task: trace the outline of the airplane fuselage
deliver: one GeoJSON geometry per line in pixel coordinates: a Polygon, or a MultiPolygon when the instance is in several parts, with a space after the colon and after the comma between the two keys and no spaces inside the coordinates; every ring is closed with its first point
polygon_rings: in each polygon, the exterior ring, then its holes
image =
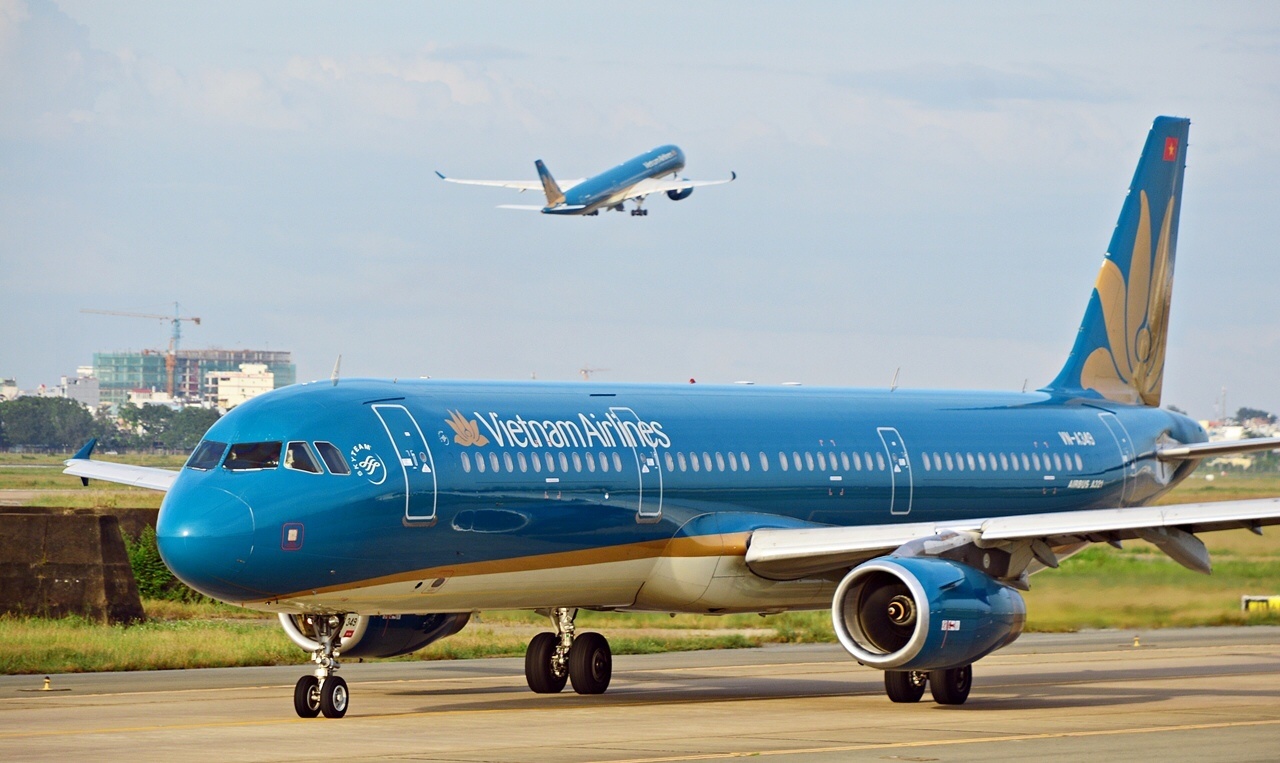
{"type": "Polygon", "coordinates": [[[564,192],[565,200],[563,204],[544,208],[543,212],[547,214],[580,215],[589,214],[600,209],[613,207],[627,197],[627,192],[640,181],[679,173],[685,167],[685,153],[676,145],[664,145],[653,149],[573,186],[564,192]]]}
{"type": "Polygon", "coordinates": [[[275,611],[338,610],[374,614],[565,606],[699,612],[762,611],[830,606],[833,578],[770,582],[751,573],[742,560],[748,535],[753,529],[960,521],[983,517],[1148,504],[1189,472],[1150,457],[1158,442],[1204,442],[1206,433],[1194,422],[1170,411],[1038,392],[915,392],[796,387],[344,380],[287,387],[243,404],[213,426],[204,439],[232,447],[218,463],[184,468],[162,504],[158,533],[164,558],[187,582],[217,598],[275,611]],[[232,461],[251,442],[285,454],[277,465],[232,461]],[[317,472],[287,467],[290,447],[308,449],[317,472]],[[314,456],[322,446],[343,459],[326,467],[314,456]]]}

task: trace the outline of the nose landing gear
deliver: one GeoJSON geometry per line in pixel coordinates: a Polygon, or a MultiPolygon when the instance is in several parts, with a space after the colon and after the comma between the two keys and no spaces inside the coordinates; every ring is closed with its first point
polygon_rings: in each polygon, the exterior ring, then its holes
{"type": "Polygon", "coordinates": [[[556,628],[556,633],[545,632],[537,634],[531,641],[526,653],[525,664],[526,681],[534,693],[559,693],[569,681],[578,694],[600,694],[605,692],[611,680],[612,666],[612,655],[606,638],[602,634],[591,632],[576,634],[574,623],[578,609],[559,607],[549,613],[556,628]]]}
{"type": "Polygon", "coordinates": [[[313,630],[320,647],[311,653],[311,659],[318,666],[313,674],[301,677],[295,686],[294,697],[294,707],[297,714],[304,718],[313,718],[322,713],[327,718],[341,718],[346,714],[349,703],[349,692],[345,680],[333,674],[339,667],[334,646],[342,621],[339,615],[307,616],[307,623],[313,630]]]}

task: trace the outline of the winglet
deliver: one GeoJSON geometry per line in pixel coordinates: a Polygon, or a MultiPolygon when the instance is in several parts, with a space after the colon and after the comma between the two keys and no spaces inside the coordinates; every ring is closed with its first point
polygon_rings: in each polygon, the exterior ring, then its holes
{"type": "Polygon", "coordinates": [[[90,458],[91,454],[97,443],[97,438],[92,438],[73,456],[71,460],[86,460],[90,458]]]}
{"type": "Polygon", "coordinates": [[[447,180],[448,178],[440,172],[438,170],[434,173],[441,179],[447,180]]]}
{"type": "Polygon", "coordinates": [[[731,176],[730,181],[736,180],[736,171],[731,171],[731,176]]]}
{"type": "Polygon", "coordinates": [[[541,159],[534,161],[546,195],[547,203],[547,207],[553,207],[564,203],[566,199],[559,186],[547,169],[541,159]]]}

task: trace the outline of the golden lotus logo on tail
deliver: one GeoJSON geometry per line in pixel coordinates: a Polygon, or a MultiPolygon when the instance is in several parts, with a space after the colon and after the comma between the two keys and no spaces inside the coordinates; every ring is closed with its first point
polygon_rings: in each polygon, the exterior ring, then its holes
{"type": "Polygon", "coordinates": [[[458,411],[451,411],[451,417],[445,421],[455,433],[454,442],[461,445],[481,447],[489,443],[488,438],[480,434],[477,421],[467,419],[458,411]]]}
{"type": "Polygon", "coordinates": [[[1152,248],[1150,211],[1146,192],[1140,194],[1140,216],[1127,281],[1119,268],[1109,259],[1105,261],[1095,288],[1099,298],[1109,347],[1098,347],[1086,358],[1080,377],[1082,386],[1094,389],[1108,399],[1157,407],[1161,396],[1168,312],[1172,283],[1170,252],[1174,198],[1169,198],[1157,244],[1152,248]]]}

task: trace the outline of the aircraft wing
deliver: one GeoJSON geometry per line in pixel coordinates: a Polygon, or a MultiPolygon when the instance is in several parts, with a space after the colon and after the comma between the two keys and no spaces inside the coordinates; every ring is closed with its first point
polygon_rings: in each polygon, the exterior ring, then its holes
{"type": "MultiPolygon", "coordinates": [[[[522,191],[532,191],[543,192],[543,186],[541,180],[491,180],[459,179],[446,176],[436,170],[437,177],[450,183],[508,188],[522,191]]],[[[563,191],[583,182],[583,179],[574,179],[567,181],[560,181],[559,186],[563,191]]]]}
{"type": "Polygon", "coordinates": [[[729,179],[710,181],[693,181],[681,179],[649,179],[643,180],[628,189],[625,196],[616,201],[622,201],[657,193],[690,189],[698,187],[718,185],[730,183],[736,179],[736,172],[732,172],[729,179]]]}
{"type": "Polygon", "coordinates": [[[960,521],[793,529],[758,529],[750,536],[745,562],[754,572],[769,579],[785,580],[845,570],[863,562],[896,551],[910,555],[940,555],[972,543],[977,549],[1001,549],[1026,562],[1039,562],[1030,571],[1057,566],[1059,550],[1072,552],[1090,543],[1142,539],[1153,543],[1173,559],[1192,570],[1209,573],[1209,554],[1195,533],[1246,527],[1260,533],[1260,526],[1280,524],[1280,498],[1250,500],[1030,514],[960,521]]]}
{"type": "Polygon", "coordinates": [[[160,468],[91,460],[90,456],[97,440],[91,440],[74,456],[64,462],[66,466],[64,473],[80,477],[83,484],[87,485],[89,479],[96,479],[160,491],[168,491],[178,476],[178,471],[160,468]]]}

